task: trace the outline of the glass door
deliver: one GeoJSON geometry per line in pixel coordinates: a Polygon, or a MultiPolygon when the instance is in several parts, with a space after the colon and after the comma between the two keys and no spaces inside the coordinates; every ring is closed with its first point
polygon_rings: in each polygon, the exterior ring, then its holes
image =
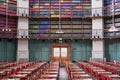
{"type": "Polygon", "coordinates": [[[59,61],[61,63],[59,64],[63,66],[64,65],[64,61],[69,61],[70,59],[70,47],[71,46],[67,45],[66,46],[62,44],[56,45],[58,44],[55,45],[54,43],[54,47],[52,44],[52,61],[59,61]]]}

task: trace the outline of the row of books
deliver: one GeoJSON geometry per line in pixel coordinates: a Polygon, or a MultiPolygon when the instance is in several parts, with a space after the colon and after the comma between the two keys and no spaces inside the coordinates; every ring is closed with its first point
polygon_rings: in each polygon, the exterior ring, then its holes
{"type": "Polygon", "coordinates": [[[32,29],[29,31],[32,33],[36,32],[39,33],[37,32],[42,33],[49,33],[50,29],[49,31],[50,28],[49,21],[45,21],[35,20],[30,20],[29,26],[31,26],[28,28],[32,29]]]}
{"type": "Polygon", "coordinates": [[[8,16],[8,17],[1,15],[0,16],[0,34],[5,37],[16,37],[17,33],[16,29],[17,31],[17,18],[16,17],[12,17],[8,16]],[[8,29],[7,30],[7,28],[8,28],[8,29]]]}
{"type": "Polygon", "coordinates": [[[16,13],[17,7],[16,9],[17,5],[17,1],[15,0],[8,0],[8,4],[6,1],[7,0],[0,0],[0,13],[3,14],[16,15],[16,13]]]}
{"type": "Polygon", "coordinates": [[[61,17],[70,17],[73,13],[73,17],[74,16],[76,12],[77,17],[78,15],[82,16],[81,13],[83,12],[79,11],[76,10],[82,10],[83,8],[86,9],[91,8],[91,0],[45,0],[47,1],[41,0],[30,0],[30,8],[33,9],[29,12],[33,15],[47,16],[46,17],[51,16],[49,15],[50,13],[52,18],[53,17],[59,17],[59,14],[61,14],[61,17]]]}

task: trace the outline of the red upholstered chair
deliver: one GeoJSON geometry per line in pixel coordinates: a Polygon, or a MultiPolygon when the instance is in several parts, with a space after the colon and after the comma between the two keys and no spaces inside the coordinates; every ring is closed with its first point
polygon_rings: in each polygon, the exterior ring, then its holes
{"type": "Polygon", "coordinates": [[[41,76],[41,75],[38,71],[37,73],[37,77],[40,78],[41,76]]]}
{"type": "Polygon", "coordinates": [[[42,74],[44,74],[45,70],[46,69],[42,69],[42,74]]]}
{"type": "Polygon", "coordinates": [[[6,69],[7,68],[5,64],[3,67],[3,69],[6,69]]]}
{"type": "Polygon", "coordinates": [[[2,77],[0,77],[0,80],[2,80],[2,77]]]}
{"type": "Polygon", "coordinates": [[[33,80],[37,80],[37,78],[35,74],[33,77],[33,80]]]}
{"type": "Polygon", "coordinates": [[[10,77],[12,75],[12,71],[8,72],[7,73],[7,77],[10,77]]]}
{"type": "Polygon", "coordinates": [[[100,76],[99,80],[105,80],[105,78],[104,74],[101,73],[100,76]]]}
{"type": "Polygon", "coordinates": [[[111,70],[110,66],[108,66],[106,70],[110,72],[111,70]]]}
{"type": "Polygon", "coordinates": [[[98,72],[94,71],[94,76],[98,78],[99,76],[98,72]]]}
{"type": "Polygon", "coordinates": [[[116,69],[114,67],[112,71],[113,74],[117,74],[118,73],[116,69]]]}
{"type": "Polygon", "coordinates": [[[107,76],[106,80],[107,79],[108,80],[112,80],[110,76],[107,76]]]}
{"type": "Polygon", "coordinates": [[[73,80],[74,78],[72,74],[70,74],[70,80],[73,80]]]}
{"type": "Polygon", "coordinates": [[[17,74],[20,70],[20,68],[18,68],[15,70],[15,74],[17,74]]]}

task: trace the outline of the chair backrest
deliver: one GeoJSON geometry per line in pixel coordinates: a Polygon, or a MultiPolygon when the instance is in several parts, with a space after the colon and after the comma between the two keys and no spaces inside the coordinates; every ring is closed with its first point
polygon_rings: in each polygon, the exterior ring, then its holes
{"type": "Polygon", "coordinates": [[[107,71],[110,71],[111,69],[109,65],[108,64],[107,71]]]}
{"type": "Polygon", "coordinates": [[[101,80],[105,80],[105,78],[104,74],[101,73],[100,76],[101,80]]]}
{"type": "Polygon", "coordinates": [[[108,74],[107,79],[108,80],[112,80],[110,76],[108,74]]]}
{"type": "Polygon", "coordinates": [[[113,70],[112,74],[113,72],[113,74],[117,74],[117,71],[114,67],[113,70]]]}
{"type": "Polygon", "coordinates": [[[7,75],[9,78],[12,74],[12,71],[8,72],[7,71],[7,75]]]}
{"type": "Polygon", "coordinates": [[[37,72],[37,73],[38,78],[42,77],[41,76],[39,72],[37,72]]]}
{"type": "Polygon", "coordinates": [[[34,80],[37,80],[37,78],[35,74],[33,77],[34,80]]]}

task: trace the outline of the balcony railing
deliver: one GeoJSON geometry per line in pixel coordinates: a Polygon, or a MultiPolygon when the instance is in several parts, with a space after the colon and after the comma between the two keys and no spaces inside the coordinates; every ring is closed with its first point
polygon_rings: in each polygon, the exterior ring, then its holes
{"type": "Polygon", "coordinates": [[[91,29],[86,32],[87,31],[81,30],[78,32],[77,33],[73,32],[66,33],[66,32],[60,34],[58,33],[48,32],[50,33],[45,33],[33,32],[33,30],[31,31],[32,30],[20,29],[16,29],[6,30],[0,29],[0,38],[15,38],[28,39],[26,38],[31,39],[57,39],[61,37],[61,38],[66,39],[94,39],[109,38],[120,38],[120,30],[112,32],[111,32],[108,30],[107,29],[103,30],[97,29],[99,30],[93,30],[91,29]]]}
{"type": "MultiPolygon", "coordinates": [[[[14,7],[10,6],[9,8],[10,10],[8,11],[8,15],[12,16],[16,16],[31,17],[35,17],[39,18],[37,17],[49,18],[53,18],[57,17],[57,18],[61,17],[65,18],[64,17],[72,18],[71,17],[73,18],[86,17],[104,16],[111,16],[113,11],[112,8],[112,6],[104,7],[94,8],[90,8],[84,9],[86,8],[77,9],[73,9],[71,8],[69,12],[69,13],[65,13],[69,11],[66,11],[62,9],[61,8],[59,13],[59,8],[55,9],[49,8],[42,8],[44,9],[38,8],[28,8],[30,9],[26,8],[18,7],[14,7]],[[53,12],[54,10],[54,14],[53,16],[53,12]]],[[[119,15],[120,13],[120,5],[116,5],[114,6],[115,8],[115,15],[119,15]]],[[[5,6],[0,6],[0,14],[7,15],[5,14],[6,10],[5,6]]]]}

